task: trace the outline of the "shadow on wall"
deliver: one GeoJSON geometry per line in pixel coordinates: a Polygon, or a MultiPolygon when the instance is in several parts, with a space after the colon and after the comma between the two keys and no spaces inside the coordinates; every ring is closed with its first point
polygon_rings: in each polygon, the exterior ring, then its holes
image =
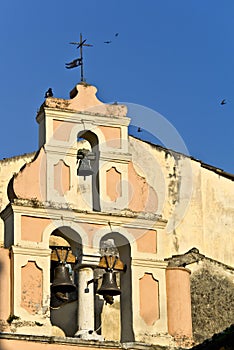
{"type": "Polygon", "coordinates": [[[51,309],[51,321],[52,325],[55,325],[63,330],[67,337],[73,337],[77,331],[78,326],[77,323],[77,315],[78,311],[77,306],[77,300],[68,303],[66,303],[57,308],[51,309]]]}
{"type": "MultiPolygon", "coordinates": [[[[60,328],[64,331],[65,335],[69,337],[73,337],[77,331],[78,327],[78,300],[77,289],[74,291],[69,290],[69,294],[64,290],[62,285],[60,285],[62,291],[57,290],[57,293],[51,293],[50,314],[51,323],[56,326],[60,328]]],[[[69,262],[70,267],[73,272],[70,271],[70,275],[69,277],[60,272],[57,278],[57,283],[60,278],[60,282],[68,287],[69,283],[77,286],[78,282],[77,275],[74,270],[74,267],[78,260],[82,255],[82,240],[80,235],[74,230],[67,226],[63,226],[58,228],[52,232],[50,239],[50,243],[55,241],[59,245],[68,245],[72,250],[73,257],[77,259],[73,262],[69,262]],[[62,237],[63,241],[60,240],[62,237]]],[[[51,283],[54,279],[54,271],[55,267],[59,265],[56,261],[51,261],[51,283]]]]}

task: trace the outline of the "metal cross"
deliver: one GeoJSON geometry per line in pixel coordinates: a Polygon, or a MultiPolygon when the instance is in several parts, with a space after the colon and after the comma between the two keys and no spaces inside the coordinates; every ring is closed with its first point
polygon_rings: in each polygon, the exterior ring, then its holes
{"type": "Polygon", "coordinates": [[[80,41],[78,42],[70,42],[70,44],[77,45],[77,49],[80,49],[80,58],[78,59],[80,63],[79,65],[81,66],[81,81],[84,81],[84,76],[83,59],[83,46],[90,47],[94,46],[90,44],[87,44],[86,41],[88,39],[84,39],[83,41],[82,34],[81,32],[80,35],[80,41]]]}

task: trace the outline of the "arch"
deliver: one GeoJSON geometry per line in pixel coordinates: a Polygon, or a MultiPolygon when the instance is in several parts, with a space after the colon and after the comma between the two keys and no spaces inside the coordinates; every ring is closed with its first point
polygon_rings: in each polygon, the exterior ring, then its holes
{"type": "Polygon", "coordinates": [[[88,246],[89,244],[89,238],[87,234],[83,228],[78,224],[70,221],[62,220],[56,220],[51,223],[51,224],[47,226],[43,232],[43,242],[45,243],[47,247],[49,246],[49,242],[50,236],[54,230],[63,228],[62,229],[63,238],[65,238],[70,244],[69,240],[75,242],[88,246]]]}
{"type": "MultiPolygon", "coordinates": [[[[80,125],[75,124],[70,133],[69,142],[69,144],[74,144],[74,142],[77,138],[78,133],[79,134],[82,134],[88,132],[92,133],[93,134],[97,137],[99,145],[101,145],[105,144],[106,141],[104,136],[98,126],[85,121],[83,121],[83,124],[85,124],[85,128],[82,130],[80,130],[80,125]]],[[[84,138],[83,135],[82,137],[84,138]]],[[[87,140],[88,142],[88,139],[87,140]]]]}
{"type": "Polygon", "coordinates": [[[73,253],[76,257],[80,256],[82,253],[82,241],[81,237],[78,233],[68,226],[62,226],[57,228],[50,234],[54,234],[52,235],[57,236],[64,238],[69,244],[73,253]]]}
{"type": "Polygon", "coordinates": [[[118,232],[110,232],[103,235],[100,241],[101,246],[102,242],[108,239],[113,239],[114,243],[118,250],[120,258],[124,263],[127,267],[126,272],[120,272],[120,286],[121,290],[120,301],[121,337],[120,342],[134,342],[134,335],[132,326],[133,324],[132,298],[132,283],[131,260],[131,246],[128,239],[118,232]]]}
{"type": "MultiPolygon", "coordinates": [[[[77,285],[78,281],[77,275],[74,269],[75,264],[81,258],[82,252],[82,240],[80,235],[69,226],[60,226],[52,231],[50,237],[54,236],[62,238],[62,246],[70,246],[73,254],[77,258],[73,260],[62,260],[70,256],[68,255],[62,257],[61,250],[58,256],[61,260],[66,262],[66,266],[61,266],[61,263],[57,260],[51,259],[50,276],[50,280],[52,284],[56,281],[58,290],[51,289],[50,300],[50,316],[51,324],[62,329],[66,336],[74,336],[74,335],[78,328],[77,320],[78,302],[77,287],[75,290],[74,285],[77,285]],[[63,289],[64,285],[72,287],[74,289],[63,289]]],[[[60,246],[60,243],[55,245],[60,246]]]]}
{"type": "Polygon", "coordinates": [[[96,231],[93,237],[92,244],[93,248],[95,248],[99,249],[100,247],[100,243],[104,236],[111,233],[110,232],[110,230],[113,234],[113,232],[117,232],[123,236],[131,246],[131,254],[134,255],[137,250],[136,239],[137,238],[126,229],[122,227],[116,226],[109,224],[109,225],[100,229],[96,231]]]}
{"type": "Polygon", "coordinates": [[[101,210],[100,205],[100,196],[99,175],[99,139],[96,133],[93,132],[85,129],[78,132],[77,137],[78,142],[80,137],[81,138],[89,142],[90,146],[91,146],[91,150],[95,155],[95,159],[91,160],[90,160],[92,171],[93,169],[92,182],[92,206],[94,211],[99,211],[101,210]]]}

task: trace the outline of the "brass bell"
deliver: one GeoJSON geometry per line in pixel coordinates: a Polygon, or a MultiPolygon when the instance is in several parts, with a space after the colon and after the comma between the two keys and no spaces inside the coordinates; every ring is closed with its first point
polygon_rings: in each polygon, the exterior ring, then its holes
{"type": "Polygon", "coordinates": [[[80,159],[79,166],[77,170],[77,175],[80,176],[88,176],[93,175],[94,172],[93,171],[91,167],[91,165],[90,160],[85,157],[82,159],[80,159]]]}
{"type": "Polygon", "coordinates": [[[105,300],[105,296],[114,296],[119,295],[121,294],[121,290],[118,287],[116,281],[116,273],[115,273],[112,271],[108,271],[103,274],[102,284],[101,286],[97,291],[98,294],[103,295],[103,296],[105,300]]]}
{"type": "Polygon", "coordinates": [[[74,285],[70,279],[69,270],[64,264],[59,264],[54,270],[54,278],[53,282],[51,286],[51,290],[55,293],[58,292],[67,293],[74,292],[76,289],[75,283],[74,285]]]}

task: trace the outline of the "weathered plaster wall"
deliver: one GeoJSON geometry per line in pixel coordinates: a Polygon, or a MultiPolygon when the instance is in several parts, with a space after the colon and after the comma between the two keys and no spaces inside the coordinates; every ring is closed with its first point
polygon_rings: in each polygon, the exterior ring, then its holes
{"type": "Polygon", "coordinates": [[[42,273],[43,275],[42,269],[39,268],[35,262],[29,261],[28,260],[27,264],[21,267],[21,307],[28,311],[31,315],[41,311],[42,305],[42,299],[43,287],[42,283],[43,279],[42,273]]]}
{"type": "MultiPolygon", "coordinates": [[[[9,202],[9,201],[7,193],[8,184],[13,175],[14,174],[18,172],[25,163],[29,163],[34,157],[36,153],[29,153],[24,155],[11,158],[2,160],[0,160],[0,211],[2,211],[6,206],[9,202]]],[[[0,220],[0,245],[3,244],[4,231],[3,222],[4,221],[0,220]]]]}
{"type": "Polygon", "coordinates": [[[8,326],[7,320],[10,314],[10,262],[9,251],[8,249],[0,248],[0,302],[0,332],[4,331],[8,331],[8,326]]]}
{"type": "Polygon", "coordinates": [[[36,158],[17,174],[14,179],[13,188],[15,194],[17,198],[36,199],[40,201],[46,201],[46,172],[47,168],[46,165],[46,161],[47,161],[45,152],[42,147],[38,153],[37,152],[36,158]]]}
{"type": "Polygon", "coordinates": [[[173,336],[178,338],[182,337],[192,338],[191,306],[190,283],[190,270],[182,267],[171,267],[166,270],[167,296],[167,301],[168,323],[168,332],[173,336]]]}
{"type": "MultiPolygon", "coordinates": [[[[43,349],[48,350],[69,350],[69,349],[73,350],[74,348],[78,350],[83,350],[88,348],[90,350],[102,349],[102,346],[95,346],[95,344],[90,345],[86,343],[81,345],[79,345],[79,341],[64,341],[60,339],[52,338],[41,337],[41,341],[37,339],[37,341],[33,340],[33,337],[31,337],[31,342],[27,339],[23,340],[11,339],[0,339],[0,345],[2,350],[13,350],[11,349],[23,350],[27,349],[34,350],[39,350],[43,349]]],[[[111,350],[116,350],[120,347],[112,345],[114,346],[109,346],[108,349],[111,350]]],[[[103,347],[104,350],[107,347],[103,347]]]]}
{"type": "Polygon", "coordinates": [[[158,202],[158,206],[157,213],[161,215],[168,220],[167,229],[167,233],[164,237],[162,248],[166,257],[175,254],[181,254],[187,251],[193,247],[197,247],[201,253],[214,259],[229,265],[234,265],[234,255],[233,257],[234,243],[233,237],[234,229],[234,181],[205,168],[200,162],[187,157],[170,152],[162,148],[143,143],[131,137],[130,142],[134,165],[138,165],[137,170],[139,175],[144,176],[147,182],[154,190],[157,194],[158,202]]]}

